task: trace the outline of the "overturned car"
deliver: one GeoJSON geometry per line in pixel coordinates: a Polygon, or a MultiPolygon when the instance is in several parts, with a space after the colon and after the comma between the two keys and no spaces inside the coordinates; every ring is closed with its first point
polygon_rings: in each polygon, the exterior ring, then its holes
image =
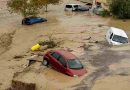
{"type": "Polygon", "coordinates": [[[112,27],[107,31],[106,38],[109,44],[113,45],[117,45],[126,44],[128,43],[128,37],[125,32],[121,29],[115,28],[116,27],[112,27]]]}

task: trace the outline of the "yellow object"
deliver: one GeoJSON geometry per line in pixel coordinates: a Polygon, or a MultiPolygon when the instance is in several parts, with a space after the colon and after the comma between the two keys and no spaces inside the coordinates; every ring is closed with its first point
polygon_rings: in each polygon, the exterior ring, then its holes
{"type": "Polygon", "coordinates": [[[38,44],[34,45],[31,49],[32,51],[36,51],[40,49],[41,46],[38,44]]]}

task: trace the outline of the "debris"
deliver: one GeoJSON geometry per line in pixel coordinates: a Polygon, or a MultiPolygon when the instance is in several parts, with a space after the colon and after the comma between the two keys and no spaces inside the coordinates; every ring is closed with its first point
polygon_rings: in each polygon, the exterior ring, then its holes
{"type": "Polygon", "coordinates": [[[0,87],[2,84],[3,83],[0,83],[0,87]]]}
{"type": "Polygon", "coordinates": [[[39,44],[34,45],[31,49],[32,51],[36,51],[40,49],[41,45],[39,44]]]}
{"type": "Polygon", "coordinates": [[[90,47],[94,45],[88,45],[84,44],[85,45],[79,47],[83,48],[86,52],[87,49],[88,51],[90,47]]]}
{"type": "Polygon", "coordinates": [[[11,88],[7,89],[8,90],[36,90],[36,84],[34,83],[27,83],[19,81],[13,80],[12,81],[11,88]]]}
{"type": "Polygon", "coordinates": [[[90,40],[89,43],[99,43],[99,41],[90,40]]]}
{"type": "Polygon", "coordinates": [[[98,27],[101,27],[105,25],[99,24],[98,27]]]}
{"type": "Polygon", "coordinates": [[[15,59],[24,58],[24,55],[17,55],[13,57],[15,59]]]}
{"type": "Polygon", "coordinates": [[[43,54],[36,54],[38,55],[34,55],[27,59],[29,61],[28,66],[28,67],[34,63],[37,62],[42,62],[43,54]]]}
{"type": "Polygon", "coordinates": [[[6,48],[10,46],[12,42],[12,38],[13,38],[11,33],[3,33],[0,37],[0,45],[1,47],[6,48]]]}
{"type": "Polygon", "coordinates": [[[72,52],[73,50],[69,48],[67,48],[68,53],[69,52],[72,52]]]}
{"type": "Polygon", "coordinates": [[[48,47],[48,45],[43,45],[45,46],[41,46],[40,51],[46,50],[48,47]]]}
{"type": "Polygon", "coordinates": [[[90,40],[92,38],[90,37],[86,38],[83,40],[90,40]]]}

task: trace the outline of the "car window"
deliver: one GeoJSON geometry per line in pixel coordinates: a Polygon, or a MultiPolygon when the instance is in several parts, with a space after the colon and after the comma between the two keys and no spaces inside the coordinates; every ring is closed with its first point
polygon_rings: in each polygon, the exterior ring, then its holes
{"type": "Polygon", "coordinates": [[[66,66],[66,62],[64,58],[61,56],[58,58],[58,61],[64,66],[66,66]]]}
{"type": "Polygon", "coordinates": [[[78,5],[74,5],[74,8],[78,8],[78,5]]]}
{"type": "Polygon", "coordinates": [[[77,59],[70,59],[72,60],[68,60],[68,65],[70,69],[82,69],[83,67],[83,66],[79,60],[77,59]]]}
{"type": "Polygon", "coordinates": [[[114,35],[112,40],[120,43],[128,43],[128,38],[116,35],[114,35]]]}
{"type": "Polygon", "coordinates": [[[59,54],[54,52],[55,53],[50,54],[56,59],[57,59],[61,56],[59,54]]]}
{"type": "Polygon", "coordinates": [[[66,5],[66,8],[72,8],[72,5],[66,5]]]}
{"type": "Polygon", "coordinates": [[[29,21],[31,19],[27,18],[26,17],[26,21],[29,21]]]}

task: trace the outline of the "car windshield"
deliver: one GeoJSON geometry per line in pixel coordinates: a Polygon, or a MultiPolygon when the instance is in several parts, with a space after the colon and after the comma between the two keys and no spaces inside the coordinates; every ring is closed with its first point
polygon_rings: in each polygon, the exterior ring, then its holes
{"type": "Polygon", "coordinates": [[[66,5],[66,8],[72,8],[72,6],[70,5],[66,5]]]}
{"type": "Polygon", "coordinates": [[[78,5],[78,8],[83,8],[85,6],[78,5]]]}
{"type": "Polygon", "coordinates": [[[79,60],[75,59],[70,59],[72,60],[68,60],[68,65],[70,69],[82,69],[83,67],[83,66],[79,60]]]}
{"type": "Polygon", "coordinates": [[[120,43],[128,43],[128,38],[116,35],[114,35],[112,40],[120,43]]]}

